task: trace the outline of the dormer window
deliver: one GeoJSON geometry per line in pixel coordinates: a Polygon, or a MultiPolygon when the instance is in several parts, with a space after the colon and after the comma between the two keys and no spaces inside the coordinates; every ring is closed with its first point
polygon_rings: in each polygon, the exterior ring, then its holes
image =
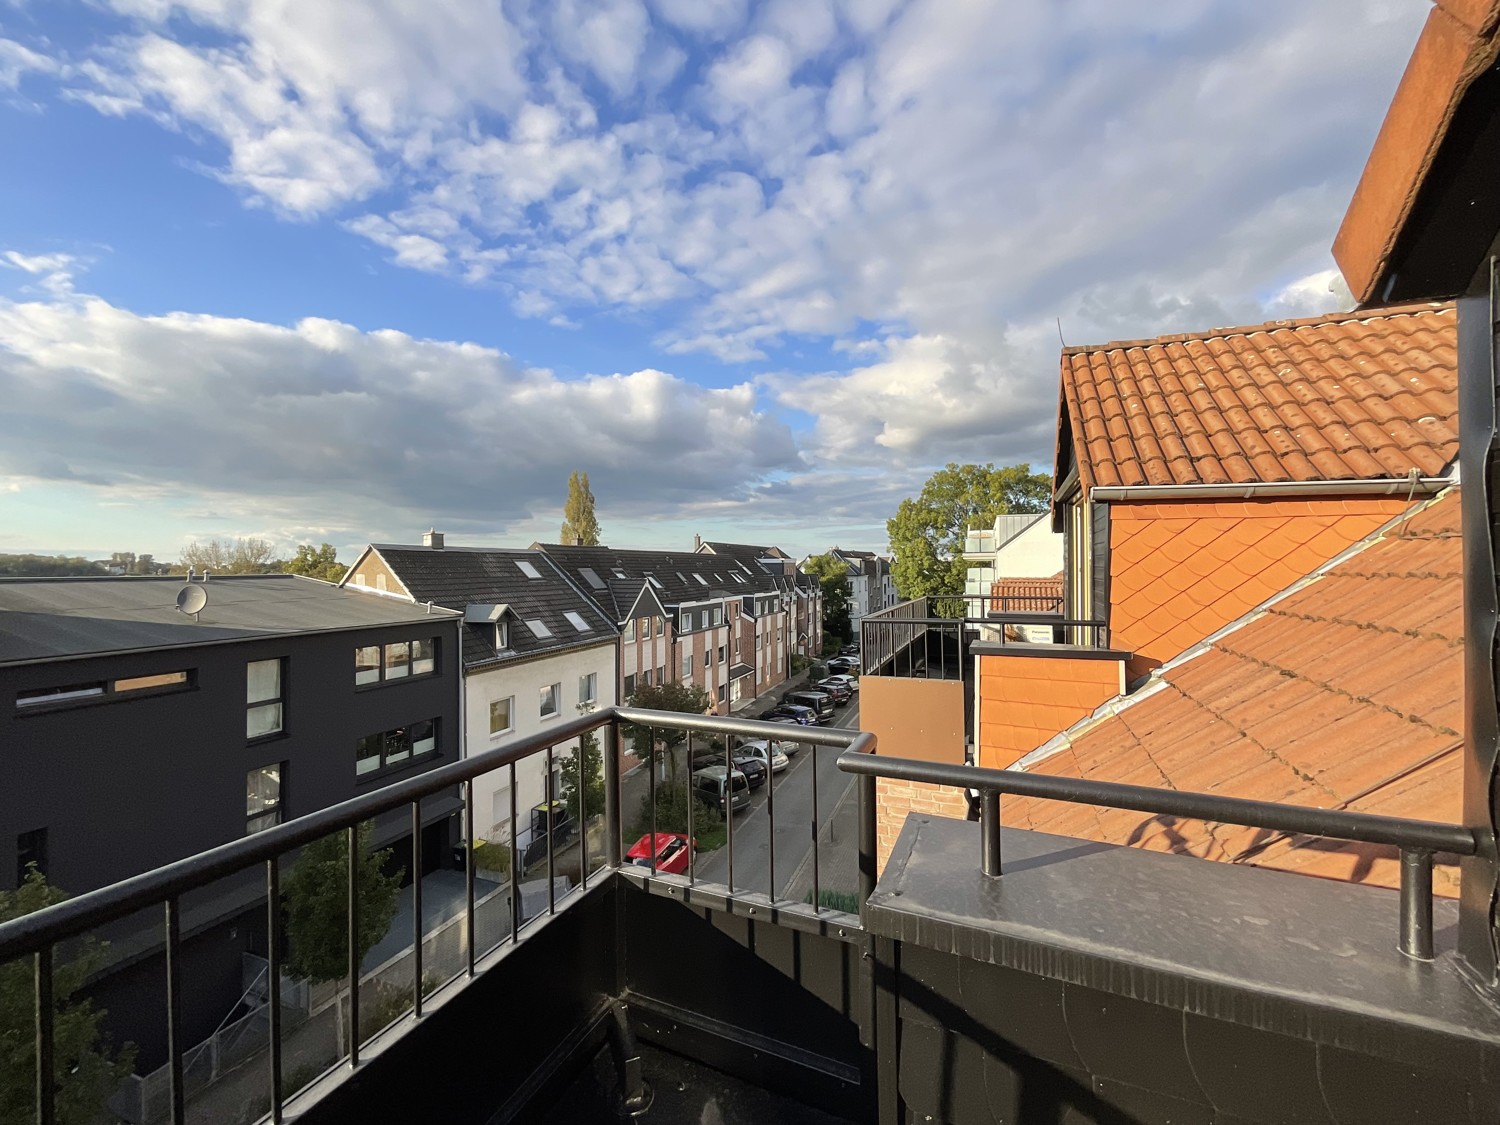
{"type": "Polygon", "coordinates": [[[502,652],[510,648],[509,637],[509,627],[508,622],[502,620],[494,623],[494,643],[497,652],[502,652]]]}

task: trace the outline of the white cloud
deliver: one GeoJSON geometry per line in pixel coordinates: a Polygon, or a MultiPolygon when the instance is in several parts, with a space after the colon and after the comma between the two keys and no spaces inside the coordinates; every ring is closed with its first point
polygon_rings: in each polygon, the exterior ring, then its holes
{"type": "MultiPolygon", "coordinates": [[[[750,494],[764,478],[804,468],[787,426],[759,410],[751,385],[706,390],[657,369],[563,380],[544,370],[522,368],[501,352],[471,344],[416,339],[396,331],[363,332],[338,321],[308,318],[290,327],[186,312],[144,317],[90,295],[61,294],[47,301],[0,301],[0,395],[8,404],[0,423],[0,480],[86,484],[133,502],[148,494],[164,503],[189,499],[239,518],[411,528],[437,519],[456,527],[497,529],[526,519],[541,497],[553,497],[571,470],[584,467],[618,518],[666,518],[685,505],[750,494]]],[[[12,265],[40,275],[60,264],[44,258],[10,255],[12,265]]]]}
{"type": "Polygon", "coordinates": [[[22,76],[30,72],[48,74],[57,72],[61,69],[59,64],[51,58],[30,49],[17,41],[0,37],[0,90],[16,90],[19,86],[22,76]]]}
{"type": "Polygon", "coordinates": [[[717,39],[725,37],[742,25],[745,18],[745,0],[653,0],[653,6],[658,16],[672,26],[706,38],[717,39]]]}

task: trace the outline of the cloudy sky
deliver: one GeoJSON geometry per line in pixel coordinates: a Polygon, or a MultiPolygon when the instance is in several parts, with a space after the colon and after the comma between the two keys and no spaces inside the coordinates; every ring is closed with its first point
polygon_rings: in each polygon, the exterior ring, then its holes
{"type": "Polygon", "coordinates": [[[885,546],[884,519],[945,460],[1051,463],[1059,333],[1070,345],[1347,308],[1327,249],[1428,7],[1416,0],[537,0],[0,0],[0,551],[148,551],[170,559],[191,539],[255,534],[279,543],[407,541],[434,525],[461,543],[555,539],[568,472],[590,472],[607,541],[624,546],[690,546],[693,533],[807,549],[885,546]]]}

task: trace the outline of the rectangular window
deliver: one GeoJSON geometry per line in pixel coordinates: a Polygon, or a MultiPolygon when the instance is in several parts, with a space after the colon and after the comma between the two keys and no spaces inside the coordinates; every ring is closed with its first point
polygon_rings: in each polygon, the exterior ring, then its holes
{"type": "Polygon", "coordinates": [[[683,610],[681,614],[680,632],[690,632],[692,629],[692,615],[690,611],[683,610]]]}
{"type": "Polygon", "coordinates": [[[579,691],[578,700],[580,704],[594,703],[597,699],[597,673],[590,673],[579,677],[579,691]]]}
{"type": "Polygon", "coordinates": [[[46,704],[68,702],[105,695],[107,685],[105,681],[89,683],[82,683],[63,686],[28,690],[17,692],[16,705],[18,709],[46,704]]]}
{"type": "Polygon", "coordinates": [[[513,728],[513,714],[514,696],[499,700],[492,701],[489,706],[489,728],[491,736],[509,733],[513,728]]]}
{"type": "Polygon", "coordinates": [[[509,639],[508,622],[502,622],[495,623],[495,645],[497,653],[502,652],[509,648],[509,639]]]}
{"type": "Polygon", "coordinates": [[[648,688],[652,686],[652,673],[651,669],[647,669],[641,673],[641,679],[643,686],[648,688]]]}
{"type": "Polygon", "coordinates": [[[114,680],[113,691],[118,694],[139,691],[143,691],[185,685],[189,683],[189,674],[185,671],[174,672],[114,680]]]}
{"type": "Polygon", "coordinates": [[[703,666],[706,671],[711,666],[712,650],[705,650],[703,657],[703,666]]]}
{"type": "Polygon", "coordinates": [[[438,719],[419,720],[403,727],[364,736],[356,743],[356,774],[361,777],[392,766],[397,766],[436,752],[438,748],[438,719]]]}
{"type": "Polygon", "coordinates": [[[635,620],[632,619],[626,623],[622,632],[622,640],[626,641],[630,641],[634,640],[635,634],[635,620]]]}
{"type": "Polygon", "coordinates": [[[247,663],[247,739],[254,739],[281,732],[284,728],[282,695],[283,659],[275,658],[247,663]]]}
{"type": "Polygon", "coordinates": [[[47,875],[47,828],[39,828],[17,834],[17,871],[16,884],[18,888],[25,880],[30,866],[34,864],[41,875],[47,875]]]}
{"type": "Polygon", "coordinates": [[[355,651],[355,685],[380,682],[382,655],[380,646],[358,646],[355,651]]]}
{"type": "Polygon", "coordinates": [[[712,611],[712,624],[717,627],[723,623],[723,608],[720,606],[715,606],[712,611]]]}
{"type": "Polygon", "coordinates": [[[427,639],[411,641],[411,675],[416,676],[432,674],[436,672],[436,639],[427,639]]]}
{"type": "Polygon", "coordinates": [[[721,644],[718,649],[718,663],[724,663],[726,659],[727,646],[721,644]]]}
{"type": "Polygon", "coordinates": [[[195,671],[182,670],[165,673],[23,690],[17,693],[15,707],[22,711],[33,708],[45,708],[51,705],[73,705],[137,694],[144,696],[189,688],[195,685],[195,671]]]}
{"type": "Polygon", "coordinates": [[[629,700],[635,692],[635,683],[636,677],[632,674],[624,676],[623,688],[623,692],[626,699],[629,700]]]}
{"type": "Polygon", "coordinates": [[[724,703],[726,700],[726,696],[727,690],[726,686],[719,686],[717,693],[717,699],[719,703],[724,703]]]}
{"type": "Polygon", "coordinates": [[[399,678],[403,678],[408,675],[410,663],[410,650],[407,642],[396,642],[385,645],[384,653],[384,679],[389,680],[399,678]]]}
{"type": "Polygon", "coordinates": [[[560,682],[542,687],[539,691],[539,714],[542,719],[556,717],[560,712],[560,682]]]}
{"type": "Polygon", "coordinates": [[[681,679],[686,680],[691,677],[692,669],[692,654],[688,652],[682,655],[681,662],[681,679]]]}
{"type": "Polygon", "coordinates": [[[667,681],[666,672],[666,665],[661,665],[657,670],[657,682],[664,685],[667,681]]]}
{"type": "Polygon", "coordinates": [[[246,834],[253,834],[281,823],[283,807],[283,779],[285,763],[279,763],[248,771],[246,778],[246,834]]]}
{"type": "Polygon", "coordinates": [[[655,633],[658,637],[664,635],[665,623],[665,618],[660,616],[655,618],[655,633]]]}

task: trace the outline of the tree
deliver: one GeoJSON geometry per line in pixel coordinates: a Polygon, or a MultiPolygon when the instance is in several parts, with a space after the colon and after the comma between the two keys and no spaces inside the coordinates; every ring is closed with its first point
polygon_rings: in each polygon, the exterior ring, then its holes
{"type": "MultiPolygon", "coordinates": [[[[286,963],[290,974],[314,983],[343,982],[348,970],[348,852],[346,831],[336,831],[307,845],[283,881],[290,954],[286,963]]],[[[391,850],[370,851],[371,824],[366,820],[357,829],[358,867],[356,876],[359,907],[358,953],[361,960],[388,932],[395,915],[401,876],[382,873],[391,850]]],[[[338,1049],[341,1053],[346,1049],[342,989],[336,1000],[338,1049]]]]}
{"type": "Polygon", "coordinates": [[[255,538],[241,538],[230,541],[211,540],[206,543],[194,542],[184,549],[176,570],[181,573],[190,568],[199,574],[206,570],[223,574],[252,574],[267,573],[276,569],[277,563],[272,545],[266,540],[255,538]]]}
{"type": "Polygon", "coordinates": [[[851,593],[847,564],[831,553],[826,553],[808,559],[803,567],[804,571],[819,578],[822,594],[822,625],[825,638],[838,638],[845,641],[850,640],[852,629],[850,610],[851,593]]]}
{"type": "MultiPolygon", "coordinates": [[[[714,704],[704,687],[689,683],[670,682],[646,687],[638,687],[628,702],[633,706],[647,709],[700,715],[706,713],[714,704]]],[[[677,771],[677,760],[674,750],[686,740],[686,732],[661,728],[649,728],[631,725],[625,729],[633,752],[642,761],[651,760],[654,766],[656,762],[665,761],[675,778],[677,771]]]]}
{"type": "Polygon", "coordinates": [[[568,497],[564,510],[564,519],[560,532],[560,542],[565,545],[577,545],[594,546],[600,543],[600,529],[595,512],[595,499],[590,489],[588,475],[575,470],[570,476],[568,484],[568,497]]]}
{"type": "MultiPolygon", "coordinates": [[[[578,808],[580,789],[583,795],[582,820],[586,822],[590,818],[604,813],[605,799],[603,772],[603,758],[597,734],[590,732],[580,736],[577,751],[564,759],[560,767],[563,800],[568,808],[578,808]]],[[[578,711],[585,713],[593,710],[592,705],[579,705],[578,711]]]]}
{"type": "Polygon", "coordinates": [[[30,554],[0,554],[0,576],[15,577],[97,576],[106,573],[97,563],[81,557],[49,556],[30,554]]]}
{"type": "Polygon", "coordinates": [[[340,582],[348,568],[337,561],[335,548],[325,541],[316,549],[310,544],[299,544],[293,558],[283,561],[280,568],[285,572],[302,575],[334,583],[340,582]]]}
{"type": "Polygon", "coordinates": [[[1046,474],[1031,474],[1029,463],[997,468],[992,464],[979,465],[950,463],[927,479],[918,497],[903,499],[895,516],[887,521],[888,538],[894,555],[893,576],[903,598],[963,594],[967,567],[961,554],[968,529],[989,527],[1000,514],[1045,511],[1050,500],[1051,478],[1046,474]]]}
{"type": "MultiPolygon", "coordinates": [[[[108,1012],[96,1008],[86,999],[72,999],[90,975],[101,966],[108,945],[87,937],[71,948],[71,957],[54,961],[54,1062],[56,1119],[59,1125],[86,1125],[101,1119],[106,1100],[132,1071],[135,1051],[129,1043],[115,1053],[99,1025],[108,1012]]],[[[0,964],[0,1121],[31,1121],[35,1103],[34,973],[32,959],[27,957],[0,964]]],[[[49,885],[33,863],[19,889],[0,892],[0,922],[9,921],[69,898],[66,893],[49,885]]]]}

